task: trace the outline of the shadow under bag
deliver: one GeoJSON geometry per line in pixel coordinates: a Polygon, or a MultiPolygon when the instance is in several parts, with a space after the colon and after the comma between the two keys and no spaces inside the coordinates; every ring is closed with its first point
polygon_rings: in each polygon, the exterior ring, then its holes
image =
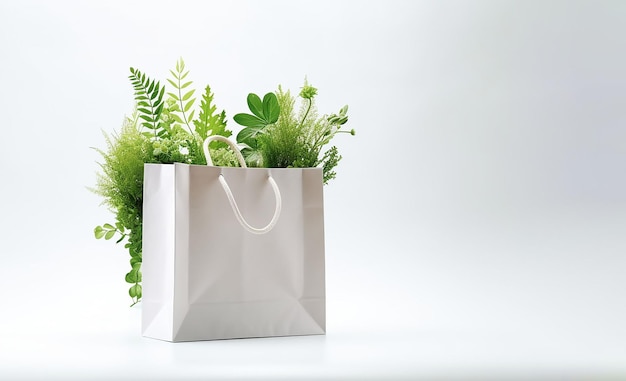
{"type": "Polygon", "coordinates": [[[241,158],[242,167],[222,167],[181,164],[144,164],[143,215],[143,265],[142,335],[148,337],[175,342],[182,341],[320,334],[325,334],[325,273],[323,185],[321,168],[246,168],[241,158]]]}

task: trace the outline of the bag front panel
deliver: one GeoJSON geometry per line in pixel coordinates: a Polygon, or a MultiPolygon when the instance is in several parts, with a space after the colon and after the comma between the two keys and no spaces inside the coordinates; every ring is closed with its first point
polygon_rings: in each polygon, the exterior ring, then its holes
{"type": "MultiPolygon", "coordinates": [[[[187,281],[177,289],[176,297],[185,311],[177,320],[175,337],[177,341],[239,337],[250,337],[324,333],[324,314],[323,237],[317,233],[323,230],[323,226],[308,231],[312,224],[323,225],[323,218],[307,222],[303,199],[303,179],[301,170],[250,169],[189,166],[188,186],[188,197],[179,197],[177,201],[188,216],[186,224],[178,224],[177,228],[185,226],[185,232],[177,235],[185,244],[177,241],[177,271],[187,281]],[[243,217],[253,226],[265,226],[274,214],[275,196],[267,180],[270,171],[280,190],[282,205],[279,220],[271,231],[265,234],[253,234],[242,228],[233,211],[219,180],[220,173],[226,179],[243,217]],[[305,243],[310,232],[316,233],[312,239],[322,239],[315,247],[307,249],[305,243]],[[318,304],[312,307],[308,305],[313,288],[318,304]],[[307,269],[305,263],[312,263],[321,268],[307,269]]],[[[323,208],[321,197],[317,203],[318,215],[323,208]]]]}
{"type": "MultiPolygon", "coordinates": [[[[171,341],[183,341],[272,336],[319,334],[325,333],[325,309],[323,207],[321,172],[298,169],[245,169],[175,164],[175,181],[169,186],[175,200],[175,217],[168,223],[162,221],[161,234],[171,233],[176,242],[167,249],[173,262],[170,266],[174,279],[172,287],[173,322],[170,318],[171,341]],[[267,179],[270,172],[280,190],[282,205],[280,217],[272,230],[265,234],[253,234],[244,229],[236,218],[219,179],[220,174],[226,179],[243,217],[253,226],[262,227],[271,220],[276,205],[274,193],[267,179]]],[[[163,242],[162,237],[154,237],[154,242],[163,242]]]]}

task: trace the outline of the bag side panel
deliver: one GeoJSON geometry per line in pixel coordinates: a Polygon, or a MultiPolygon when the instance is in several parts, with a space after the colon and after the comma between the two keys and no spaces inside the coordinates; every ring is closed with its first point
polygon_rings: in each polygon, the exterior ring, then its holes
{"type": "Polygon", "coordinates": [[[173,337],[174,266],[175,224],[175,186],[174,181],[175,175],[174,166],[165,164],[144,164],[143,214],[143,222],[142,239],[143,249],[142,270],[143,278],[142,285],[143,289],[142,306],[142,336],[158,339],[172,341],[173,337]]]}
{"type": "Polygon", "coordinates": [[[317,323],[322,333],[326,333],[325,260],[324,210],[323,191],[323,177],[321,168],[312,168],[310,169],[303,169],[302,184],[303,236],[304,253],[303,258],[303,291],[300,300],[301,305],[309,314],[311,319],[317,323]]]}

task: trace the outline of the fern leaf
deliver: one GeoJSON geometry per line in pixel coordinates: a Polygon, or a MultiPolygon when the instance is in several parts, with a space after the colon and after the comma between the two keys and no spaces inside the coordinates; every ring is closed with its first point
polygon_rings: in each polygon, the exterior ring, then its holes
{"type": "Polygon", "coordinates": [[[155,131],[159,129],[159,122],[163,106],[163,96],[165,88],[157,81],[151,79],[139,70],[131,67],[130,70],[131,74],[129,78],[135,91],[135,100],[137,104],[138,117],[145,120],[141,125],[155,131]]]}
{"type": "MultiPolygon", "coordinates": [[[[200,104],[200,112],[197,120],[193,121],[196,133],[200,136],[202,140],[211,135],[221,135],[227,137],[231,136],[232,132],[226,129],[226,115],[224,111],[220,113],[216,113],[217,108],[213,103],[214,96],[211,91],[210,86],[207,85],[200,104]]],[[[216,148],[221,144],[215,144],[216,148]]],[[[212,142],[216,143],[220,142],[212,142]]]]}

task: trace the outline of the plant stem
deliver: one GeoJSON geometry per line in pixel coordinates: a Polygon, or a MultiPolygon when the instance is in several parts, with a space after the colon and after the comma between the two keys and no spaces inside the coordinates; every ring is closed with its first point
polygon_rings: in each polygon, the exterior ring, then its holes
{"type": "Polygon", "coordinates": [[[181,112],[183,116],[185,124],[186,124],[192,136],[193,136],[193,132],[188,122],[186,114],[184,110],[184,104],[182,98],[183,98],[181,86],[181,80],[180,76],[182,76],[182,72],[178,72],[179,76],[177,77],[178,83],[179,103],[180,101],[181,112]]]}
{"type": "MultiPolygon", "coordinates": [[[[157,121],[155,120],[153,121],[154,131],[155,139],[157,139],[157,121]]],[[[154,111],[154,105],[152,99],[150,102],[151,112],[151,113],[154,117],[155,114],[154,111]]]]}
{"type": "Polygon", "coordinates": [[[305,121],[308,114],[309,113],[312,106],[312,99],[308,99],[309,102],[308,105],[307,109],[300,123],[299,129],[300,128],[303,126],[303,125],[305,121]]]}

